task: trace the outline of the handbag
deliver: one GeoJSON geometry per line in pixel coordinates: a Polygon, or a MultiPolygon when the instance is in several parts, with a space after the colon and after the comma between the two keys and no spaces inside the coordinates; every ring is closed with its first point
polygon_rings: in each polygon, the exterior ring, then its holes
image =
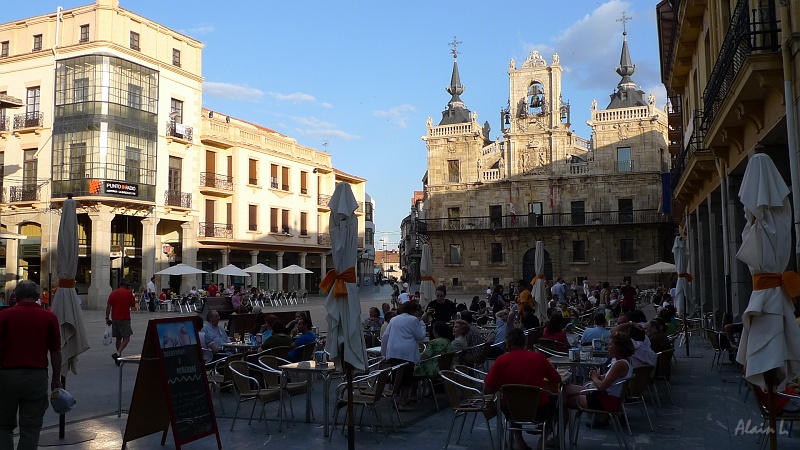
{"type": "Polygon", "coordinates": [[[112,342],[112,328],[109,324],[106,328],[103,338],[103,345],[106,346],[110,345],[112,342]]]}

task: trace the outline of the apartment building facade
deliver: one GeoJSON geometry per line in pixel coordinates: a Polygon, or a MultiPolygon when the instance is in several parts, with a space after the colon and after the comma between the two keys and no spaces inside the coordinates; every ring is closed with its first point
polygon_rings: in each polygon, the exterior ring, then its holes
{"type": "MultiPolygon", "coordinates": [[[[5,229],[25,235],[21,241],[5,240],[0,252],[0,266],[5,267],[5,290],[12,289],[17,280],[30,279],[46,286],[56,284],[55,255],[60,206],[69,195],[77,200],[80,250],[76,285],[88,308],[103,308],[107,297],[123,276],[140,286],[158,271],[179,262],[212,271],[231,262],[242,266],[262,262],[278,268],[294,263],[314,270],[314,275],[259,277],[260,286],[272,289],[310,289],[328,268],[327,201],[337,182],[350,182],[358,199],[365,199],[365,179],[335,170],[329,154],[299,145],[295,140],[269,129],[202,108],[202,43],[120,7],[117,0],[98,0],[94,4],[0,25],[0,93],[24,100],[22,108],[0,110],[0,146],[3,196],[0,205],[0,222],[5,229]]],[[[157,285],[183,291],[223,279],[205,275],[201,277],[157,277],[157,285]]],[[[225,280],[249,286],[256,280],[225,280]]],[[[363,200],[358,214],[364,215],[363,200]]]]}

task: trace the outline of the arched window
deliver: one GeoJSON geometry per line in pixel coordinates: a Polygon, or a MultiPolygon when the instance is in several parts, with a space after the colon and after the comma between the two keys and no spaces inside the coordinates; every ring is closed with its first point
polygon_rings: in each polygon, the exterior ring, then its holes
{"type": "Polygon", "coordinates": [[[527,92],[528,114],[545,114],[547,111],[547,107],[545,98],[543,85],[537,81],[533,81],[530,85],[527,92]]]}

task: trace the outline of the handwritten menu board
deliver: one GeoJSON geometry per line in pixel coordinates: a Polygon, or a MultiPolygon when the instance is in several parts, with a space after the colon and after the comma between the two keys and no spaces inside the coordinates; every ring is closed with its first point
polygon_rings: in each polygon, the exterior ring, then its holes
{"type": "Polygon", "coordinates": [[[182,445],[209,435],[216,435],[219,449],[221,445],[198,336],[198,327],[203,323],[197,318],[177,317],[149,321],[142,352],[142,358],[135,386],[123,442],[127,442],[159,431],[163,431],[162,446],[165,441],[168,428],[172,426],[174,441],[178,450],[182,445]]]}

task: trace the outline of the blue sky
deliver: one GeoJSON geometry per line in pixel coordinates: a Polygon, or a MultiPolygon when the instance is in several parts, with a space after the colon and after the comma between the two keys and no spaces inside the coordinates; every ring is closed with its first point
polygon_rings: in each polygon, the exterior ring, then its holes
{"type": "MultiPolygon", "coordinates": [[[[204,106],[270,128],[297,139],[300,144],[330,152],[336,168],[368,179],[368,193],[376,200],[376,241],[384,236],[396,248],[401,220],[408,214],[414,190],[420,190],[426,167],[426,149],[423,140],[427,116],[438,122],[450,96],[445,91],[452,70],[451,41],[457,36],[461,82],[467,89],[461,97],[480,122],[489,121],[493,138],[500,136],[499,112],[508,100],[508,63],[513,57],[519,66],[531,50],[537,50],[549,62],[556,51],[563,67],[563,99],[571,102],[573,127],[580,137],[591,137],[586,122],[592,98],[603,108],[620,78],[613,70],[618,65],[622,38],[621,11],[633,18],[627,25],[630,52],[637,71],[632,78],[647,93],[655,93],[660,108],[666,101],[664,89],[660,82],[654,1],[527,0],[461,1],[291,1],[121,0],[120,6],[203,42],[204,106]]],[[[0,23],[87,4],[92,0],[4,1],[0,23]]]]}

